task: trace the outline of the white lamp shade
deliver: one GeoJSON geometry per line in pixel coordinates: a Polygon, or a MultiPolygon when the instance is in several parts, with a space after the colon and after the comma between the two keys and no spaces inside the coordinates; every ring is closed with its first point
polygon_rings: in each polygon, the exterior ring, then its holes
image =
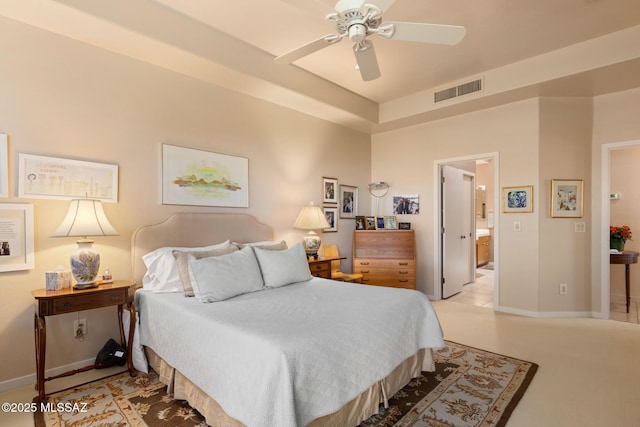
{"type": "Polygon", "coordinates": [[[76,237],[99,236],[116,236],[119,234],[108,221],[104,212],[102,204],[99,200],[87,199],[75,199],[71,201],[66,217],[52,235],[52,237],[76,237]]]}
{"type": "Polygon", "coordinates": [[[318,230],[332,227],[327,220],[321,207],[310,202],[310,204],[303,207],[296,220],[293,227],[297,229],[312,230],[318,230]]]}

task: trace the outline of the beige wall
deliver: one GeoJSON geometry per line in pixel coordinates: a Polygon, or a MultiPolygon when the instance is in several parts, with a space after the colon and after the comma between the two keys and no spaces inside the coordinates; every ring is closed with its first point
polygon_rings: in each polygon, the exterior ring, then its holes
{"type": "MultiPolygon", "coordinates": [[[[8,134],[10,150],[10,198],[0,202],[32,203],[35,211],[36,269],[28,271],[0,273],[0,389],[17,384],[11,381],[35,373],[33,334],[33,305],[32,290],[44,287],[44,272],[60,264],[68,266],[68,257],[75,246],[75,238],[55,239],[49,237],[65,214],[68,202],[17,198],[18,152],[119,164],[119,199],[117,204],[105,204],[106,214],[121,236],[96,239],[95,248],[101,252],[102,266],[109,266],[115,278],[130,278],[130,240],[133,231],[140,225],[158,222],[176,211],[251,213],[274,228],[275,237],[293,244],[300,240],[303,233],[291,227],[302,205],[310,201],[321,202],[321,176],[336,177],[342,183],[360,187],[360,213],[369,214],[370,199],[365,187],[370,181],[370,140],[369,136],[194,80],[159,68],[10,21],[3,21],[0,27],[0,133],[8,134]],[[250,207],[246,209],[169,206],[161,205],[161,144],[166,143],[250,158],[250,207]]],[[[85,342],[80,342],[72,338],[74,314],[57,316],[48,320],[47,370],[93,358],[108,338],[117,336],[115,309],[106,308],[80,314],[88,319],[89,334],[85,342]]],[[[324,241],[338,244],[345,255],[350,256],[353,220],[340,220],[338,232],[323,234],[324,241]]]]}
{"type": "MultiPolygon", "coordinates": [[[[401,217],[400,221],[410,221],[416,231],[418,264],[417,279],[420,290],[434,296],[434,222],[438,221],[434,214],[434,162],[494,152],[499,152],[500,186],[535,185],[538,181],[539,133],[539,100],[532,99],[373,136],[372,141],[372,179],[388,181],[391,185],[389,194],[420,194],[421,209],[419,215],[401,217]]],[[[518,310],[538,311],[538,209],[532,214],[496,215],[496,223],[500,228],[500,293],[501,303],[518,310]],[[521,221],[523,232],[515,233],[511,225],[513,221],[521,221]]],[[[387,215],[391,214],[391,196],[381,202],[381,211],[387,215]]]]}

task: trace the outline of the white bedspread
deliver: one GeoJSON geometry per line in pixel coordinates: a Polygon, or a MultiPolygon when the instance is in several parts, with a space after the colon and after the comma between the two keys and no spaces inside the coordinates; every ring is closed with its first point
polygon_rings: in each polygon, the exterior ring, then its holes
{"type": "Polygon", "coordinates": [[[220,404],[226,413],[250,427],[272,427],[305,426],[314,419],[335,412],[370,386],[388,375],[396,366],[422,348],[439,348],[444,345],[441,328],[430,301],[418,291],[344,283],[315,278],[310,281],[244,295],[225,301],[207,304],[185,297],[182,293],[162,294],[141,290],[137,294],[140,319],[140,343],[150,347],[220,404]]]}

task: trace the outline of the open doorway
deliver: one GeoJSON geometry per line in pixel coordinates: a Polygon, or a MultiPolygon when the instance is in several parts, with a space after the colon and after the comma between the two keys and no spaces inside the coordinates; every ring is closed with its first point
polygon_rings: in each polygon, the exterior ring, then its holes
{"type": "MultiPolygon", "coordinates": [[[[497,221],[499,201],[498,176],[498,153],[490,153],[482,155],[436,161],[435,168],[439,173],[446,165],[461,169],[474,175],[475,196],[470,207],[472,215],[474,219],[470,238],[475,242],[473,252],[474,279],[468,283],[462,285],[460,291],[448,297],[448,301],[453,301],[491,308],[498,307],[499,288],[498,283],[499,274],[498,249],[498,232],[497,221]]],[[[446,205],[443,201],[443,189],[438,184],[437,195],[437,217],[441,219],[436,226],[436,235],[443,237],[437,240],[435,253],[437,258],[434,263],[437,268],[435,279],[436,283],[442,283],[446,273],[447,251],[443,248],[446,244],[445,229],[442,225],[446,214],[445,209],[446,205]]],[[[436,287],[436,295],[438,299],[448,296],[442,287],[436,287]]],[[[439,178],[435,181],[440,182],[439,178]]]]}

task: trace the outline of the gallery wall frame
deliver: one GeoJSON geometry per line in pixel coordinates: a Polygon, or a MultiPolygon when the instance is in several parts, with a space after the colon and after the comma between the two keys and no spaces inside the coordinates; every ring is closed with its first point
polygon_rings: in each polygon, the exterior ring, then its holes
{"type": "Polygon", "coordinates": [[[393,213],[397,215],[412,214],[419,214],[420,208],[420,199],[418,194],[411,194],[407,195],[393,195],[393,213]]]}
{"type": "Polygon", "coordinates": [[[322,180],[323,203],[328,204],[338,204],[338,182],[337,178],[323,177],[322,180]]]}
{"type": "Polygon", "coordinates": [[[338,232],[338,207],[323,207],[323,211],[326,218],[331,227],[322,230],[325,232],[338,232]]]}
{"type": "Polygon", "coordinates": [[[162,204],[169,205],[183,205],[249,208],[249,159],[247,158],[197,149],[166,144],[162,144],[162,204]]]}
{"type": "Polygon", "coordinates": [[[583,218],[583,201],[584,183],[582,179],[551,179],[551,196],[550,204],[551,210],[550,214],[551,218],[583,218]]]}
{"type": "Polygon", "coordinates": [[[514,186],[502,187],[502,213],[532,213],[534,204],[533,197],[533,186],[529,185],[530,186],[514,186]]]}
{"type": "Polygon", "coordinates": [[[61,200],[81,199],[86,197],[106,202],[118,202],[118,165],[35,155],[19,153],[19,181],[18,196],[22,198],[56,199],[61,200]]]}
{"type": "Polygon", "coordinates": [[[350,219],[354,219],[357,215],[358,207],[358,187],[353,186],[349,185],[340,185],[340,218],[350,219]]]}
{"type": "Polygon", "coordinates": [[[8,139],[6,134],[0,134],[0,198],[9,198],[9,182],[8,159],[8,139]]]}
{"type": "Polygon", "coordinates": [[[34,242],[34,222],[33,205],[29,204],[9,203],[0,203],[0,272],[27,270],[35,268],[34,242]]]}

